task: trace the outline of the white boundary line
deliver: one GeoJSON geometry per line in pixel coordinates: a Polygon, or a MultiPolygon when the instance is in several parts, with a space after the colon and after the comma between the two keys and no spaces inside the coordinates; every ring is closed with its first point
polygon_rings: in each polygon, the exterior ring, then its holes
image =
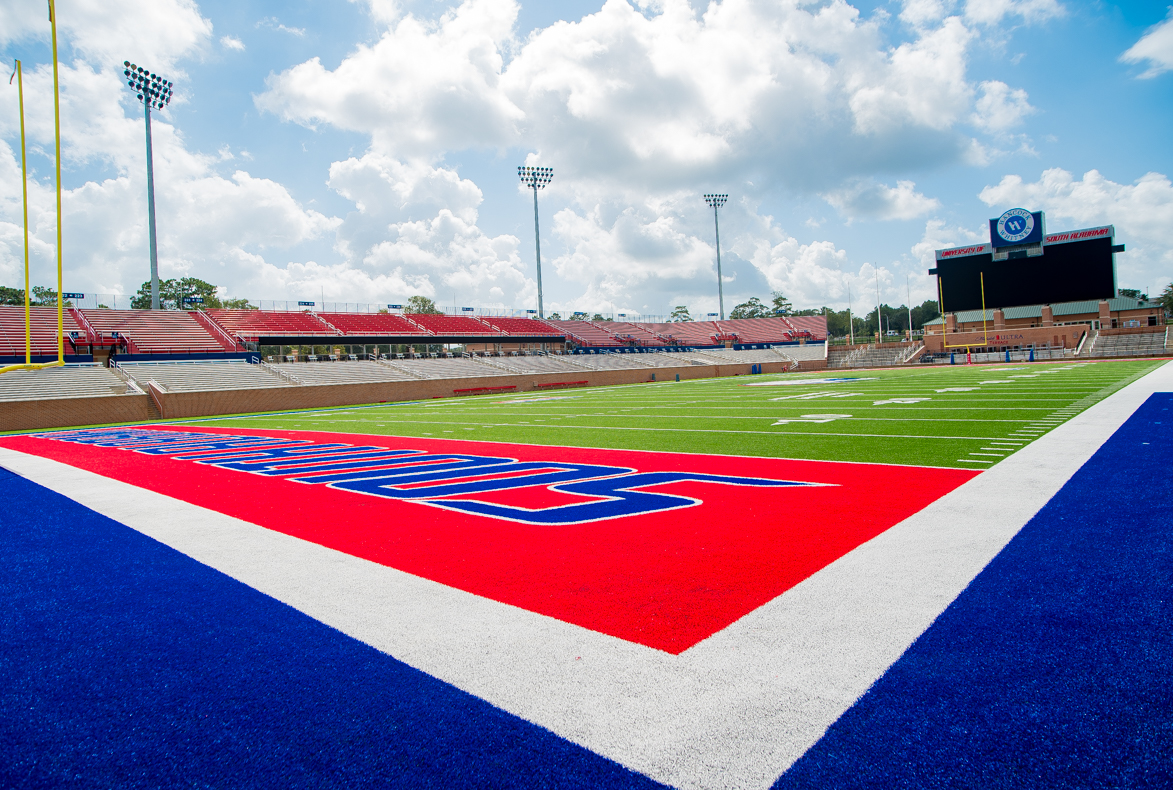
{"type": "Polygon", "coordinates": [[[658,781],[684,788],[766,788],[803,753],[866,691],[1024,525],[1152,392],[1173,390],[1173,365],[1165,365],[1116,393],[708,639],[674,656],[489,600],[57,462],[0,448],[0,464],[156,539],[396,658],[658,781]]]}

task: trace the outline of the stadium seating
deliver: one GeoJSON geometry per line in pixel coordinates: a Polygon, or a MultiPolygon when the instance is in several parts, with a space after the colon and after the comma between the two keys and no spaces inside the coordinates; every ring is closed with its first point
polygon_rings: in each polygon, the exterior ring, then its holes
{"type": "Polygon", "coordinates": [[[274,374],[261,365],[250,364],[242,360],[214,361],[200,361],[187,362],[124,362],[118,368],[145,389],[148,382],[154,381],[167,392],[262,388],[288,386],[289,382],[274,374]]]}
{"type": "Polygon", "coordinates": [[[406,317],[421,326],[429,332],[435,335],[468,336],[499,336],[503,333],[485,324],[470,317],[427,314],[410,314],[406,317]]]}
{"type": "Polygon", "coordinates": [[[688,322],[649,324],[644,325],[651,331],[663,336],[674,338],[678,345],[712,345],[716,343],[715,336],[718,330],[714,322],[704,321],[702,322],[688,322]]]}
{"type": "Polygon", "coordinates": [[[338,334],[310,312],[294,312],[224,309],[209,309],[204,312],[231,335],[254,341],[263,336],[321,336],[338,334]]]}
{"type": "Polygon", "coordinates": [[[426,334],[420,327],[400,315],[384,313],[317,313],[321,319],[337,329],[345,336],[418,336],[426,334]]]}
{"type": "Polygon", "coordinates": [[[110,369],[97,365],[71,366],[37,370],[14,370],[0,376],[0,401],[36,400],[134,394],[140,394],[130,387],[110,369]]]}
{"type": "Polygon", "coordinates": [[[395,361],[395,366],[423,378],[431,379],[460,378],[478,376],[492,376],[509,375],[507,371],[468,359],[459,358],[455,359],[408,359],[395,361]]]}
{"type": "Polygon", "coordinates": [[[786,356],[796,361],[806,361],[821,360],[827,357],[826,343],[824,342],[811,342],[801,345],[788,345],[781,347],[775,347],[773,350],[786,356]]]}
{"type": "Polygon", "coordinates": [[[531,356],[511,357],[493,360],[494,362],[504,368],[520,373],[571,373],[584,371],[584,366],[575,363],[583,357],[572,357],[539,355],[531,356]]]}
{"type": "Polygon", "coordinates": [[[723,349],[708,349],[698,352],[695,356],[711,359],[720,363],[747,363],[780,362],[794,359],[788,356],[789,346],[785,350],[765,349],[749,349],[745,350],[723,349]]]}
{"type": "Polygon", "coordinates": [[[167,310],[138,310],[82,309],[81,313],[94,329],[106,336],[113,331],[128,338],[131,344],[130,351],[138,353],[219,353],[224,350],[220,342],[187,312],[167,310]]]}
{"type": "Polygon", "coordinates": [[[1097,357],[1116,356],[1137,356],[1160,355],[1166,353],[1166,341],[1168,329],[1162,332],[1150,332],[1130,334],[1108,335],[1102,332],[1098,333],[1092,342],[1090,350],[1085,352],[1083,356],[1097,357]]]}
{"type": "Polygon", "coordinates": [[[754,319],[734,319],[716,322],[722,334],[727,335],[736,335],[738,343],[778,343],[787,341],[793,333],[790,325],[780,318],[758,318],[754,319]]]}
{"type": "Polygon", "coordinates": [[[477,320],[499,331],[509,335],[539,337],[560,337],[564,334],[545,323],[536,319],[524,318],[511,318],[492,316],[480,316],[477,320]]]}
{"type": "Polygon", "coordinates": [[[548,324],[574,340],[579,345],[584,346],[601,347],[612,346],[616,347],[625,345],[608,331],[601,328],[591,322],[571,320],[546,320],[548,324]]]}
{"type": "MultiPolygon", "coordinates": [[[[53,307],[30,307],[31,351],[33,355],[51,355],[55,357],[57,353],[57,309],[53,307]]],[[[13,355],[22,357],[25,353],[25,319],[23,306],[0,306],[0,355],[13,355]]],[[[63,330],[66,336],[65,345],[65,353],[70,354],[74,353],[68,338],[70,331],[85,335],[84,329],[77,324],[69,310],[63,312],[63,330]]]]}
{"type": "Polygon", "coordinates": [[[667,340],[646,325],[623,322],[608,322],[606,326],[608,331],[623,339],[629,338],[634,339],[640,346],[660,346],[667,345],[667,340]]]}
{"type": "Polygon", "coordinates": [[[809,332],[814,339],[822,340],[827,337],[827,329],[826,318],[823,316],[787,316],[785,320],[797,330],[809,332]]]}
{"type": "Polygon", "coordinates": [[[865,346],[846,353],[838,352],[838,348],[828,355],[828,368],[861,368],[894,366],[902,363],[911,350],[908,345],[896,344],[882,344],[865,346]]]}
{"type": "Polygon", "coordinates": [[[649,354],[603,353],[599,354],[577,355],[575,359],[585,365],[597,370],[611,370],[634,369],[649,367],[650,363],[642,361],[644,357],[654,356],[649,354]]]}
{"type": "Polygon", "coordinates": [[[350,361],[335,363],[281,363],[273,366],[298,382],[309,385],[398,381],[414,380],[413,376],[395,367],[375,361],[350,361]]]}

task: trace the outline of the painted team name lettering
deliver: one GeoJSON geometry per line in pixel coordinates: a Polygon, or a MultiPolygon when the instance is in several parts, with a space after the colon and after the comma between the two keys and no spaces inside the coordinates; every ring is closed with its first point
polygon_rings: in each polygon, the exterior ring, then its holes
{"type": "Polygon", "coordinates": [[[988,245],[978,245],[976,246],[966,247],[941,251],[938,258],[944,258],[982,253],[986,250],[988,245]]]}
{"type": "Polygon", "coordinates": [[[1089,238],[1094,238],[1112,235],[1112,229],[1108,227],[1102,228],[1070,232],[1051,235],[1046,237],[1046,243],[1049,244],[1082,240],[1089,238]]]}
{"type": "Polygon", "coordinates": [[[514,458],[342,444],[325,444],[295,439],[135,429],[94,429],[44,434],[44,438],[162,456],[225,469],[391,499],[409,501],[433,507],[531,524],[556,525],[576,524],[697,506],[703,501],[693,496],[647,490],[670,484],[695,483],[764,487],[824,486],[829,484],[687,472],[640,472],[634,468],[556,461],[521,461],[514,458]],[[585,501],[533,509],[478,500],[475,495],[538,486],[579,497],[585,501]]]}

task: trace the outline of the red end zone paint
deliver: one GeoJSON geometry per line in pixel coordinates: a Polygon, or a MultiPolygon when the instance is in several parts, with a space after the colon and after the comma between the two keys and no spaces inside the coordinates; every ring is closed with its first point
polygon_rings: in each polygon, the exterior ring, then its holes
{"type": "MultiPolygon", "coordinates": [[[[273,437],[410,450],[512,458],[524,462],[558,462],[634,468],[638,473],[681,472],[822,483],[831,485],[764,488],[691,481],[658,484],[654,491],[702,500],[696,506],[590,522],[556,525],[523,523],[453,511],[415,501],[396,500],[113,448],[70,443],[31,436],[2,437],[0,446],[56,460],[488,598],[671,653],[679,653],[726,626],[979,473],[967,470],[644,452],[291,431],[168,427],[167,431],[273,437]]],[[[549,490],[542,485],[454,498],[516,507],[545,508],[600,498],[549,490]]]]}

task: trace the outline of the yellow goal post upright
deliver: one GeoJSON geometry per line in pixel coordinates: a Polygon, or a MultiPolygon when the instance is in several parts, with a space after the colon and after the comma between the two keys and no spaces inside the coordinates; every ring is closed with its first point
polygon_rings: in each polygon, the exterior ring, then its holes
{"type": "Polygon", "coordinates": [[[23,204],[25,284],[24,295],[25,317],[25,363],[0,367],[0,374],[15,370],[33,370],[64,365],[63,292],[62,259],[62,209],[59,86],[55,8],[55,0],[48,0],[49,18],[51,25],[54,86],[55,140],[55,157],[57,225],[57,337],[58,359],[52,363],[31,363],[31,330],[28,224],[27,177],[22,70],[20,60],[16,60],[14,74],[17,80],[21,143],[22,196],[23,204]]]}
{"type": "MultiPolygon", "coordinates": [[[[941,284],[941,278],[938,274],[938,294],[942,317],[942,325],[943,349],[954,348],[965,348],[967,353],[974,343],[949,344],[947,336],[947,324],[945,318],[946,313],[943,302],[943,290],[941,284]]],[[[983,342],[983,346],[989,345],[984,292],[984,273],[979,272],[982,304],[983,342]]]]}

